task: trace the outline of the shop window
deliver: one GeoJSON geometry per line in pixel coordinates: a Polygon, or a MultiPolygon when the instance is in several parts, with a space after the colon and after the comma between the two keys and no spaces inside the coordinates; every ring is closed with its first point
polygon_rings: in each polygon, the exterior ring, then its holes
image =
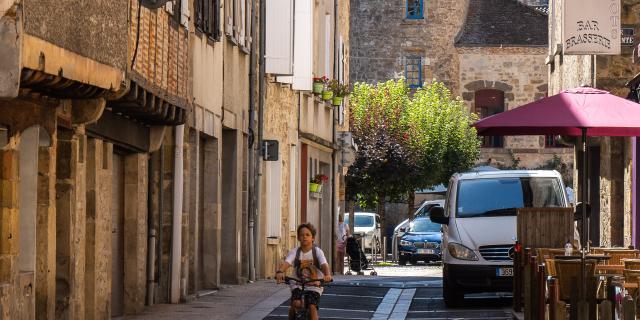
{"type": "Polygon", "coordinates": [[[409,19],[423,19],[424,17],[423,0],[407,0],[407,7],[406,18],[409,19]]]}
{"type": "Polygon", "coordinates": [[[418,88],[422,86],[422,61],[421,57],[417,56],[409,56],[405,58],[405,78],[409,87],[412,88],[418,88]]]}
{"type": "MultiPolygon", "coordinates": [[[[483,90],[475,91],[475,110],[478,114],[480,118],[483,118],[500,113],[504,111],[504,92],[498,90],[487,89],[483,90]]],[[[481,136],[482,147],[489,148],[502,148],[504,145],[504,140],[503,136],[481,136]]]]}

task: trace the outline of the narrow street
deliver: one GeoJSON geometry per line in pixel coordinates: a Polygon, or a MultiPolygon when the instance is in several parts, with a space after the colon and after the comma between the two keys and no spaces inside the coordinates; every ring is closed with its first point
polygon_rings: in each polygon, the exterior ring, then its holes
{"type": "MultiPolygon", "coordinates": [[[[445,307],[442,297],[442,270],[439,265],[427,266],[422,264],[417,266],[388,266],[376,268],[379,276],[359,276],[343,277],[331,285],[326,287],[320,303],[320,318],[325,319],[511,319],[511,297],[492,294],[468,295],[463,307],[453,309],[445,307]]],[[[286,319],[289,301],[287,300],[269,314],[265,319],[286,319]]]]}

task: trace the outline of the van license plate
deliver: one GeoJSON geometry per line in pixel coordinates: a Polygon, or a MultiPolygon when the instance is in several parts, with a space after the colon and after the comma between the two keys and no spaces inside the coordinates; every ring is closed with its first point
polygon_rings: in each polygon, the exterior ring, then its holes
{"type": "Polygon", "coordinates": [[[420,254],[434,254],[435,252],[435,250],[433,249],[417,249],[417,253],[420,254]]]}
{"type": "Polygon", "coordinates": [[[505,267],[503,268],[497,268],[497,272],[496,272],[498,277],[508,277],[513,276],[513,268],[511,267],[505,267]]]}

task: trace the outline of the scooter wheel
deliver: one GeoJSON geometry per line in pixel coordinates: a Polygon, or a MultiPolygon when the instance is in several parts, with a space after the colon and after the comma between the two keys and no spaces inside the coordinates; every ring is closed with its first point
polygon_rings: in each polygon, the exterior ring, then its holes
{"type": "Polygon", "coordinates": [[[351,275],[353,274],[349,271],[348,271],[344,274],[347,275],[351,275]]]}
{"type": "Polygon", "coordinates": [[[370,275],[375,276],[377,276],[377,272],[373,271],[370,273],[370,275]]]}

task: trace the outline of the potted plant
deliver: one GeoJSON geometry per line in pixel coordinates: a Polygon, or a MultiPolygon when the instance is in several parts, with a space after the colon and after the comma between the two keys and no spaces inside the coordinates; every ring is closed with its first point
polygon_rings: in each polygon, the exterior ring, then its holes
{"type": "Polygon", "coordinates": [[[333,95],[333,91],[327,85],[322,93],[322,98],[324,101],[328,101],[328,100],[332,99],[333,95]]]}
{"type": "Polygon", "coordinates": [[[328,81],[328,78],[325,76],[321,76],[323,77],[314,77],[313,80],[313,93],[316,94],[322,94],[326,85],[328,81]]]}
{"type": "Polygon", "coordinates": [[[310,180],[309,187],[309,191],[318,193],[322,192],[322,185],[326,182],[328,182],[328,176],[321,174],[317,174],[310,180]]]}
{"type": "Polygon", "coordinates": [[[330,81],[328,85],[332,92],[333,92],[332,105],[334,106],[338,106],[342,104],[344,97],[348,95],[350,93],[348,84],[341,84],[337,79],[336,81],[335,79],[330,81]]]}

